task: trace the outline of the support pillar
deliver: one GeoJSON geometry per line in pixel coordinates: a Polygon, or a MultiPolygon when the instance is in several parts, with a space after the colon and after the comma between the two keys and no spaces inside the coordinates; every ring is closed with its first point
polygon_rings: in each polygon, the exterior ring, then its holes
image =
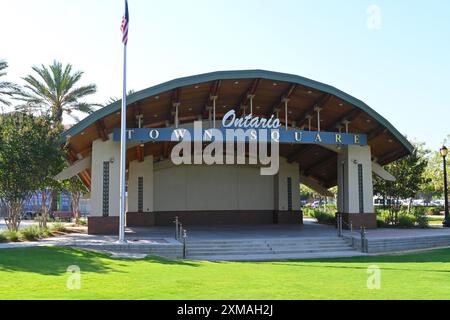
{"type": "Polygon", "coordinates": [[[300,173],[298,163],[290,163],[284,158],[280,158],[280,166],[279,173],[274,177],[275,181],[274,185],[275,199],[275,204],[274,223],[281,224],[303,223],[303,216],[301,211],[300,194],[300,173]]]}
{"type": "Polygon", "coordinates": [[[377,228],[376,217],[373,202],[373,192],[372,169],[371,151],[369,146],[359,146],[351,145],[349,146],[343,146],[341,151],[338,156],[338,212],[342,214],[345,222],[344,227],[349,228],[350,224],[356,229],[362,226],[369,228],[377,228]]]}
{"type": "Polygon", "coordinates": [[[119,231],[119,225],[120,189],[119,185],[120,175],[120,144],[115,143],[111,137],[108,141],[97,140],[93,142],[92,149],[92,173],[91,196],[91,212],[88,221],[88,234],[99,234],[118,235],[119,231]]]}

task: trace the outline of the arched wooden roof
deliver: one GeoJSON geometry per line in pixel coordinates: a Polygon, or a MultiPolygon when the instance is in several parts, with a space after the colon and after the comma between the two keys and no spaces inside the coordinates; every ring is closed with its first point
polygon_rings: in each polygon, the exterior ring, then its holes
{"type": "MultiPolygon", "coordinates": [[[[245,70],[243,71],[223,71],[204,74],[173,80],[141,91],[129,96],[127,100],[127,128],[137,127],[137,115],[143,114],[143,127],[166,127],[174,122],[174,105],[179,104],[179,115],[181,123],[195,121],[200,117],[207,118],[208,108],[211,104],[210,96],[217,96],[217,117],[220,118],[231,109],[241,111],[241,106],[249,106],[249,95],[253,96],[254,116],[268,116],[279,110],[280,121],[284,119],[283,99],[289,99],[289,120],[299,128],[308,123],[308,114],[314,117],[312,130],[316,130],[317,118],[314,112],[314,107],[319,106],[323,109],[321,113],[321,131],[338,131],[337,127],[346,121],[350,121],[349,132],[367,134],[373,157],[382,165],[392,162],[410,153],[413,148],[406,138],[383,117],[363,102],[350,95],[331,86],[299,76],[262,70],[245,70]]],[[[69,158],[72,162],[91,153],[92,142],[97,139],[107,139],[112,130],[120,127],[120,119],[121,101],[118,101],[95,112],[62,134],[63,142],[68,141],[69,158]]],[[[281,155],[286,157],[291,161],[299,162],[303,172],[328,187],[336,185],[336,154],[318,145],[281,145],[280,149],[281,155]]],[[[149,154],[168,158],[171,143],[153,143],[128,151],[127,157],[128,161],[140,159],[149,154]]],[[[82,174],[83,179],[88,185],[91,178],[88,171],[82,174]]]]}

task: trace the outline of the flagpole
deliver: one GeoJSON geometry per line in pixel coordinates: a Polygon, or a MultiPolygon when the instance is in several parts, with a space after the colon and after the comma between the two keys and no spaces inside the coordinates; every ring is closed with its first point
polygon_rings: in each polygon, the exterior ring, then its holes
{"type": "Polygon", "coordinates": [[[125,215],[126,193],[126,123],[127,95],[126,88],[127,66],[127,45],[128,44],[124,43],[124,52],[123,75],[123,93],[121,113],[121,137],[120,168],[120,212],[119,235],[119,243],[125,243],[125,215]]]}

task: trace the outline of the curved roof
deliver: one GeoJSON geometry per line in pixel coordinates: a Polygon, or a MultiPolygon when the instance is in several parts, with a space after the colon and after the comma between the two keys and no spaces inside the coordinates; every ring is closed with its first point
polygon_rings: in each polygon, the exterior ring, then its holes
{"type": "MultiPolygon", "coordinates": [[[[129,107],[127,111],[128,127],[134,127],[135,115],[144,114],[144,126],[166,126],[168,122],[173,122],[173,104],[178,103],[183,109],[180,114],[181,121],[192,121],[200,115],[206,115],[210,95],[218,95],[217,104],[226,109],[248,105],[248,95],[254,95],[255,113],[267,115],[276,111],[285,112],[280,107],[284,98],[289,99],[290,113],[288,117],[300,127],[305,124],[308,115],[314,116],[314,106],[322,106],[323,130],[336,131],[336,126],[346,121],[350,121],[350,132],[366,133],[373,152],[381,164],[385,164],[404,156],[412,151],[413,147],[408,141],[392,124],[362,101],[332,86],[299,76],[295,75],[262,70],[245,70],[241,71],[221,71],[181,78],[157,85],[128,96],[127,103],[129,107]]],[[[103,138],[120,125],[118,113],[122,110],[120,100],[95,112],[62,134],[64,141],[69,138],[75,155],[88,153],[88,146],[94,139],[103,138]]],[[[299,147],[298,157],[301,150],[306,151],[304,147],[299,147]]],[[[296,152],[288,152],[292,159],[296,152]]],[[[285,118],[280,115],[280,120],[285,118]]]]}

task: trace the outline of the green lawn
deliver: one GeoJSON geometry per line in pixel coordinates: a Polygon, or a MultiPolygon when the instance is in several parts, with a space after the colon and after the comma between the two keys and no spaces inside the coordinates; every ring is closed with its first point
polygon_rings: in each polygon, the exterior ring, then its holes
{"type": "Polygon", "coordinates": [[[176,261],[157,258],[136,261],[111,259],[106,255],[78,250],[56,247],[48,248],[10,249],[0,250],[0,299],[7,299],[263,299],[450,299],[450,249],[406,255],[319,260],[268,262],[219,262],[176,261]],[[66,271],[69,265],[78,265],[81,269],[81,290],[67,290],[66,283],[69,275],[66,271]],[[367,268],[373,264],[381,268],[381,290],[371,290],[367,288],[367,268]]]}

